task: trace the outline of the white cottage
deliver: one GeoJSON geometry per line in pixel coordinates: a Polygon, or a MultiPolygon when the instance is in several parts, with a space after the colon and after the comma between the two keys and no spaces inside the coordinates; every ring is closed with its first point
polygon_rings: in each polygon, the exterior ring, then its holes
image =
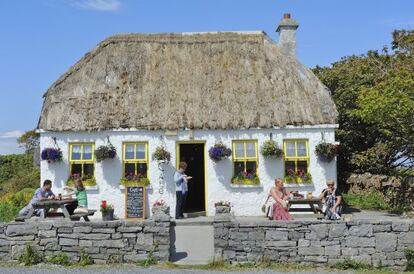
{"type": "Polygon", "coordinates": [[[319,194],[328,178],[336,179],[336,161],[322,162],[315,156],[315,146],[321,142],[335,143],[337,112],[329,91],[308,68],[299,63],[295,56],[295,34],[298,24],[286,14],[278,27],[279,42],[275,43],[262,31],[189,33],[119,34],[106,39],[74,65],[47,90],[38,126],[41,150],[50,147],[59,148],[63,153],[63,161],[52,163],[41,161],[41,180],[52,179],[55,192],[61,192],[71,174],[78,173],[91,176],[88,188],[90,208],[99,208],[100,200],[106,200],[115,206],[115,215],[125,218],[125,190],[120,181],[128,174],[140,174],[149,180],[150,184],[147,188],[148,214],[154,201],[162,196],[175,212],[175,187],[172,177],[178,162],[184,160],[189,166],[187,173],[192,176],[186,211],[214,216],[214,203],[221,200],[231,201],[235,215],[261,215],[261,206],[275,178],[285,178],[289,169],[307,171],[312,177],[311,183],[288,183],[291,189],[319,194]],[[264,158],[259,151],[264,142],[273,139],[285,151],[282,158],[264,158]],[[208,149],[220,142],[232,149],[232,156],[216,163],[209,158],[208,149]],[[110,143],[117,149],[117,157],[99,162],[95,161],[94,148],[110,143]],[[171,163],[159,165],[151,157],[156,147],[161,145],[171,153],[171,163]],[[233,184],[231,179],[242,172],[254,173],[258,178],[257,184],[233,184]]]}

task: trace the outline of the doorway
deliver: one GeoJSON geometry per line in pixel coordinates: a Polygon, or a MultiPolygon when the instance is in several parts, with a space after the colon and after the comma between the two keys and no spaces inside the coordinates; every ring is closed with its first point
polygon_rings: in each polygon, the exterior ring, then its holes
{"type": "Polygon", "coordinates": [[[177,167],[179,162],[183,161],[188,164],[187,169],[185,173],[193,178],[188,182],[188,194],[186,204],[184,209],[184,213],[191,215],[196,213],[196,215],[205,215],[206,208],[205,207],[205,143],[178,143],[178,157],[177,167]]]}

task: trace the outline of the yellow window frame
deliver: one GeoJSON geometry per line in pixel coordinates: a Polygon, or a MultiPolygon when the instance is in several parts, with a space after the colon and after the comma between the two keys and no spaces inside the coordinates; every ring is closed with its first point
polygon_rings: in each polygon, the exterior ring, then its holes
{"type": "Polygon", "coordinates": [[[142,163],[146,163],[147,165],[147,176],[148,178],[149,162],[148,158],[149,153],[148,146],[148,142],[124,142],[123,145],[123,158],[122,156],[123,162],[123,176],[125,176],[125,164],[135,164],[134,175],[136,175],[138,168],[138,164],[142,163]],[[137,145],[145,145],[145,158],[143,159],[137,159],[136,157],[136,153],[137,145]],[[127,145],[134,145],[134,159],[126,159],[126,149],[127,145]]]}
{"type": "Polygon", "coordinates": [[[307,163],[307,168],[306,172],[309,172],[309,158],[310,160],[309,151],[309,140],[307,139],[284,139],[283,142],[284,159],[285,165],[285,171],[286,169],[286,163],[287,161],[291,162],[295,162],[295,172],[297,172],[297,168],[299,160],[300,161],[306,161],[307,163]],[[296,145],[300,142],[304,142],[305,143],[306,151],[306,156],[298,156],[298,145],[296,145]],[[295,144],[295,156],[287,156],[287,143],[292,143],[294,142],[295,144]]]}
{"type": "MultiPolygon", "coordinates": [[[[84,165],[86,164],[90,164],[94,165],[94,152],[95,144],[91,142],[87,142],[83,143],[69,143],[69,158],[70,174],[71,177],[72,173],[72,165],[75,164],[80,164],[81,166],[81,174],[83,177],[84,173],[84,165]],[[72,158],[73,146],[80,146],[81,148],[81,155],[80,159],[73,160],[72,158]],[[83,157],[84,146],[87,146],[85,145],[91,146],[91,159],[88,159],[84,160],[83,157]]],[[[94,166],[93,172],[94,174],[91,176],[95,177],[95,168],[94,166]]]]}
{"type": "Polygon", "coordinates": [[[244,164],[244,172],[246,172],[247,162],[255,162],[256,164],[256,168],[255,173],[257,177],[258,175],[258,144],[257,140],[233,140],[232,143],[232,156],[233,166],[233,176],[236,176],[235,172],[234,163],[237,162],[243,162],[244,164]],[[255,148],[255,156],[253,157],[248,157],[246,156],[247,150],[247,144],[249,143],[253,143],[255,148]],[[236,144],[241,144],[239,143],[243,143],[244,147],[244,157],[237,157],[236,154],[236,144]]]}

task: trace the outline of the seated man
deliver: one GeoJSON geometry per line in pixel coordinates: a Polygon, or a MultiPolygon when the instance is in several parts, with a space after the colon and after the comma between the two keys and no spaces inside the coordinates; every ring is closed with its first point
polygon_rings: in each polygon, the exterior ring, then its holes
{"type": "Polygon", "coordinates": [[[319,199],[321,199],[324,204],[322,210],[325,216],[325,219],[330,220],[337,220],[341,218],[342,210],[342,206],[341,204],[342,200],[341,193],[335,188],[333,180],[327,180],[327,188],[323,190],[321,194],[319,195],[319,199]]]}
{"type": "MultiPolygon", "coordinates": [[[[45,180],[42,188],[38,188],[35,192],[32,198],[27,206],[20,210],[19,215],[19,216],[23,217],[27,215],[32,207],[33,204],[44,200],[50,200],[55,199],[55,194],[51,191],[52,183],[50,180],[45,180]]],[[[36,209],[33,215],[40,216],[43,212],[46,216],[47,210],[43,209],[36,209]]]]}

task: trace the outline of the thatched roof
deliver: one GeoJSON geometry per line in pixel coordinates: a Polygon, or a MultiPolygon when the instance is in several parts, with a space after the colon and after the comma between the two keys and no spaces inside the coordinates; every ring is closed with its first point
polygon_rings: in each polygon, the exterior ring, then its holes
{"type": "Polygon", "coordinates": [[[275,126],[298,125],[336,124],[337,111],[328,91],[312,72],[301,64],[293,57],[283,55],[281,49],[263,32],[220,32],[218,33],[171,33],[149,34],[125,34],[112,36],[102,42],[60,77],[46,92],[38,128],[53,131],[82,131],[127,128],[152,129],[208,128],[213,129],[270,128],[275,126]]]}

